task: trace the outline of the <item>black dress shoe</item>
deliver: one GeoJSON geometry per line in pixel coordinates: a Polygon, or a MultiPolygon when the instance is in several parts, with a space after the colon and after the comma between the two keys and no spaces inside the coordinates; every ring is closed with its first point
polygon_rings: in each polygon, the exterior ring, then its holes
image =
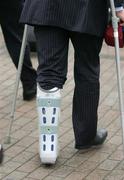
{"type": "Polygon", "coordinates": [[[2,163],[3,159],[3,149],[1,143],[0,145],[0,165],[2,163]]]}
{"type": "Polygon", "coordinates": [[[76,148],[79,149],[86,149],[90,148],[94,146],[98,146],[103,144],[106,139],[106,138],[108,134],[108,132],[104,129],[99,129],[101,130],[97,130],[97,133],[94,139],[89,143],[85,145],[79,146],[77,144],[76,148]]]}
{"type": "Polygon", "coordinates": [[[29,101],[36,97],[36,83],[32,85],[27,84],[23,84],[23,100],[29,101]]]}

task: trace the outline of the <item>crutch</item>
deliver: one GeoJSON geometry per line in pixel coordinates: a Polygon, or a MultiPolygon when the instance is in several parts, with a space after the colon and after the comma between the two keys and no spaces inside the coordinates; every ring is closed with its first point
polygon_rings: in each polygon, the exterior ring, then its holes
{"type": "Polygon", "coordinates": [[[26,47],[28,34],[28,25],[25,25],[24,30],[23,36],[21,49],[20,54],[18,68],[16,78],[14,91],[12,105],[11,113],[10,117],[10,119],[11,117],[10,122],[7,135],[5,139],[5,143],[7,144],[11,143],[11,133],[12,125],[14,120],[14,116],[16,107],[16,102],[18,90],[20,78],[21,74],[22,68],[24,57],[26,47]]]}
{"type": "Polygon", "coordinates": [[[119,102],[120,110],[121,120],[122,128],[123,144],[124,146],[124,104],[123,100],[122,87],[121,72],[120,67],[120,53],[119,48],[118,33],[118,18],[116,16],[114,4],[114,1],[112,0],[110,0],[110,5],[112,13],[112,24],[114,32],[115,46],[115,56],[116,64],[117,76],[118,90],[119,102]]]}

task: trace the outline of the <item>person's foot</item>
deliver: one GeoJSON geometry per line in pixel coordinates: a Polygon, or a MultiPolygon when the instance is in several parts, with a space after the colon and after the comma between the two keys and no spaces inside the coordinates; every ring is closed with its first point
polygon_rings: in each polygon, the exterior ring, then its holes
{"type": "Polygon", "coordinates": [[[28,85],[24,84],[26,85],[23,84],[23,100],[29,101],[36,97],[36,83],[32,85],[30,85],[26,84],[28,85]]]}
{"type": "Polygon", "coordinates": [[[78,149],[86,149],[90,148],[94,146],[98,146],[103,144],[106,139],[106,138],[108,134],[107,130],[105,129],[99,129],[101,130],[97,130],[97,133],[95,137],[91,142],[86,145],[78,146],[75,147],[78,149]]]}
{"type": "Polygon", "coordinates": [[[1,143],[0,145],[0,165],[2,163],[3,159],[3,149],[1,143]]]}

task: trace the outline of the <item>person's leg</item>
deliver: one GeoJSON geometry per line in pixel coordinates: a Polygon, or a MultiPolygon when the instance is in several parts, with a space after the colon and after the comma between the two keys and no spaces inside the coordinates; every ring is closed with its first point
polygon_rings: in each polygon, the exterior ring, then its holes
{"type": "MultiPolygon", "coordinates": [[[[3,34],[8,51],[12,59],[12,60],[16,67],[17,69],[18,65],[20,52],[22,40],[24,27],[18,23],[17,19],[15,18],[14,18],[1,23],[1,26],[3,34]]],[[[24,58],[24,62],[21,75],[21,79],[24,91],[23,92],[23,97],[25,100],[29,100],[33,98],[35,96],[36,92],[36,72],[34,68],[33,70],[32,64],[30,58],[30,50],[28,46],[27,45],[24,58]]]]}
{"type": "Polygon", "coordinates": [[[61,89],[66,80],[67,69],[67,65],[68,47],[69,38],[68,35],[68,31],[66,31],[62,29],[53,27],[39,26],[40,27],[35,27],[35,32],[37,44],[38,58],[39,64],[37,72],[37,81],[40,85],[40,87],[47,90],[52,88],[57,87],[61,89]]]}
{"type": "Polygon", "coordinates": [[[83,146],[87,145],[95,138],[97,130],[97,112],[99,100],[99,91],[100,87],[99,82],[99,76],[100,70],[99,55],[102,45],[102,41],[104,40],[100,37],[89,35],[88,34],[72,33],[72,41],[75,51],[75,64],[74,71],[75,83],[75,87],[73,101],[73,123],[75,138],[75,147],[80,150],[83,146]]]}
{"type": "Polygon", "coordinates": [[[57,131],[58,127],[58,123],[60,114],[60,103],[61,99],[60,90],[63,86],[66,80],[67,68],[68,45],[69,41],[68,32],[59,28],[51,27],[35,27],[35,33],[36,37],[38,54],[39,64],[37,72],[38,75],[37,80],[38,84],[37,93],[37,105],[38,109],[40,133],[39,134],[40,155],[42,163],[55,163],[58,153],[57,154],[58,148],[58,135],[57,131]]]}

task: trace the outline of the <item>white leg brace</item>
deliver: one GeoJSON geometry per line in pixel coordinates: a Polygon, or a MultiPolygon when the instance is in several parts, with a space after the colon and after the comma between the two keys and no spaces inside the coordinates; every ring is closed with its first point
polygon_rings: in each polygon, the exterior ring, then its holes
{"type": "Polygon", "coordinates": [[[60,113],[60,100],[61,98],[60,91],[58,88],[54,88],[50,90],[44,90],[39,87],[39,84],[37,87],[37,103],[39,119],[39,142],[40,154],[41,162],[45,164],[54,164],[56,161],[58,154],[58,124],[60,113]]]}

